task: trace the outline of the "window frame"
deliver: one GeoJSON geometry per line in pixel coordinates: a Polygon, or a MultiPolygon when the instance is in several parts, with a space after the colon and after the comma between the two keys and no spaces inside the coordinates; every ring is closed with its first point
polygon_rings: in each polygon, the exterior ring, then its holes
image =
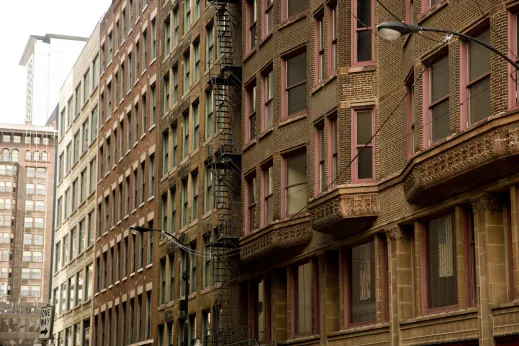
{"type": "Polygon", "coordinates": [[[282,57],[281,72],[282,81],[281,82],[282,91],[281,96],[281,120],[285,120],[302,115],[307,113],[308,91],[308,77],[306,73],[306,68],[308,68],[308,58],[306,49],[300,49],[285,55],[282,57]],[[305,71],[305,78],[302,79],[302,81],[289,86],[288,85],[288,61],[302,54],[306,55],[305,56],[305,62],[306,66],[305,71]],[[298,87],[305,84],[305,105],[302,109],[298,111],[293,113],[289,113],[288,105],[289,101],[288,95],[290,90],[298,87]]]}
{"type": "Polygon", "coordinates": [[[327,66],[328,74],[329,78],[335,76],[338,65],[338,46],[337,11],[337,1],[329,1],[326,6],[328,14],[327,37],[327,55],[328,53],[327,62],[327,66]]]}
{"type": "Polygon", "coordinates": [[[250,234],[254,232],[257,228],[257,221],[256,223],[257,215],[257,184],[256,175],[254,171],[246,176],[245,181],[244,201],[245,211],[245,234],[250,234]]]}
{"type": "Polygon", "coordinates": [[[359,108],[357,109],[352,109],[352,148],[356,148],[351,152],[353,162],[351,166],[352,172],[352,183],[356,183],[373,182],[376,180],[375,152],[376,148],[375,137],[373,137],[368,145],[364,144],[357,144],[357,117],[358,113],[363,112],[370,112],[371,116],[371,122],[372,132],[371,130],[372,137],[375,132],[375,120],[376,120],[374,108],[359,108]],[[357,156],[357,150],[365,146],[372,148],[372,177],[362,179],[358,178],[358,166],[359,158],[355,156],[357,156]]]}
{"type": "Polygon", "coordinates": [[[245,118],[246,128],[246,133],[245,142],[247,143],[251,142],[255,140],[257,136],[256,126],[257,120],[257,103],[258,99],[256,82],[255,79],[245,86],[245,112],[246,120],[245,118]]]}
{"type": "Polygon", "coordinates": [[[325,136],[325,123],[323,119],[320,119],[314,126],[315,155],[314,156],[314,195],[317,196],[327,190],[327,184],[328,178],[327,169],[330,161],[327,160],[327,152],[330,150],[326,147],[330,140],[325,136]]]}
{"type": "MultiPolygon", "coordinates": [[[[329,47],[330,40],[327,40],[328,36],[325,29],[325,12],[323,7],[316,11],[313,18],[314,22],[314,72],[314,87],[316,87],[323,83],[326,79],[327,75],[329,75],[329,63],[327,63],[325,55],[325,40],[329,47]]],[[[328,27],[330,26],[328,22],[328,27]]]]}
{"type": "Polygon", "coordinates": [[[261,94],[261,131],[265,132],[269,130],[273,127],[274,110],[274,75],[272,62],[262,73],[261,79],[262,83],[261,94]]]}
{"type": "Polygon", "coordinates": [[[248,54],[252,53],[258,46],[258,13],[257,15],[258,7],[257,0],[245,0],[246,8],[246,13],[245,17],[246,23],[246,36],[245,53],[248,54]]]}
{"type": "Polygon", "coordinates": [[[351,30],[352,34],[351,45],[351,50],[352,58],[351,56],[352,66],[364,66],[373,65],[375,62],[375,37],[374,33],[375,13],[375,0],[365,0],[371,2],[371,21],[370,26],[366,27],[358,27],[358,21],[353,14],[357,14],[358,0],[352,0],[351,19],[351,30]],[[358,33],[366,30],[371,32],[371,59],[364,61],[359,61],[357,47],[358,33]]]}
{"type": "MultiPolygon", "coordinates": [[[[288,204],[290,195],[288,191],[290,187],[306,185],[306,191],[308,188],[308,153],[305,148],[287,153],[282,156],[282,163],[281,186],[281,218],[283,219],[292,216],[297,215],[298,211],[295,213],[290,214],[288,211],[288,204]],[[305,161],[306,181],[303,183],[288,185],[288,163],[289,159],[299,156],[300,155],[305,155],[305,161]]],[[[305,204],[307,209],[308,206],[308,198],[306,198],[305,204]]],[[[307,193],[305,190],[305,197],[307,193]]]]}
{"type": "Polygon", "coordinates": [[[319,334],[320,326],[320,322],[319,279],[319,267],[315,258],[309,258],[291,266],[289,274],[290,281],[291,309],[291,315],[290,317],[292,322],[290,331],[293,338],[301,337],[319,334]],[[311,332],[297,332],[297,304],[298,298],[297,282],[298,276],[297,271],[300,266],[307,265],[305,264],[310,264],[312,275],[311,282],[312,282],[310,295],[312,299],[310,303],[310,309],[312,310],[311,321],[311,332]]]}

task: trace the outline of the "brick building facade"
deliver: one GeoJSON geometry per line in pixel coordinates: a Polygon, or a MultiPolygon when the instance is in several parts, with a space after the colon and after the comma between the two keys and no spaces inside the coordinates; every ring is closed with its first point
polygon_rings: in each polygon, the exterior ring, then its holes
{"type": "Polygon", "coordinates": [[[156,199],[158,166],[156,155],[156,146],[158,87],[158,27],[158,0],[129,0],[125,1],[113,1],[100,23],[100,52],[101,70],[99,93],[98,178],[96,199],[97,207],[97,220],[95,240],[95,278],[93,308],[93,327],[92,341],[93,345],[137,344],[142,345],[152,344],[156,329],[156,303],[154,285],[156,267],[153,263],[154,249],[158,243],[158,238],[151,233],[143,235],[130,233],[129,227],[133,225],[152,227],[156,224],[156,199]]]}

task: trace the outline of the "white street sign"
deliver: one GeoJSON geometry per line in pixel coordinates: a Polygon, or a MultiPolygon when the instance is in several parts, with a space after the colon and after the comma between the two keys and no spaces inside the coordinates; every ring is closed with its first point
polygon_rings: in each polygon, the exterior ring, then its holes
{"type": "Polygon", "coordinates": [[[48,340],[50,339],[52,334],[53,316],[53,306],[47,306],[42,308],[41,309],[40,322],[40,326],[38,338],[40,340],[48,340]]]}

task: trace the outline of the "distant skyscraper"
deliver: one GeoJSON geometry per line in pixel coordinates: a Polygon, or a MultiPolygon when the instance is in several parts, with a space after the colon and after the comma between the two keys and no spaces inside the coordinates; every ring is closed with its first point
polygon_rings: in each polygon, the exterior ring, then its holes
{"type": "Polygon", "coordinates": [[[83,48],[88,38],[53,34],[47,34],[43,36],[31,35],[28,40],[21,58],[19,64],[27,67],[26,94],[26,107],[25,124],[44,125],[52,110],[59,100],[59,91],[68,74],[83,48]]]}

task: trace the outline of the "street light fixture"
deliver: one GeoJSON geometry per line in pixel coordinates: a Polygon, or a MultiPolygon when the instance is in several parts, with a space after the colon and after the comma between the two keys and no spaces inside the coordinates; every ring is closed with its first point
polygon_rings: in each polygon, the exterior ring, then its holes
{"type": "Polygon", "coordinates": [[[413,24],[409,24],[402,22],[395,21],[393,22],[383,22],[377,26],[377,30],[381,38],[390,41],[394,41],[400,38],[401,36],[421,31],[428,32],[446,33],[447,34],[457,36],[464,39],[475,42],[483,46],[502,57],[508,62],[517,70],[519,70],[519,65],[504,54],[492,46],[480,40],[470,36],[457,32],[451,30],[423,27],[413,24]]]}
{"type": "MultiPolygon", "coordinates": [[[[189,274],[188,272],[190,264],[190,257],[188,253],[186,256],[186,269],[181,276],[185,283],[185,299],[184,304],[180,304],[180,309],[184,311],[185,316],[184,325],[184,341],[187,342],[188,340],[188,320],[189,322],[188,313],[188,306],[189,284],[189,274]]],[[[185,246],[179,239],[172,234],[159,229],[149,228],[144,227],[140,226],[130,226],[129,228],[132,232],[132,234],[136,235],[140,233],[153,232],[158,232],[163,235],[167,236],[179,247],[184,248],[185,246]]]]}

